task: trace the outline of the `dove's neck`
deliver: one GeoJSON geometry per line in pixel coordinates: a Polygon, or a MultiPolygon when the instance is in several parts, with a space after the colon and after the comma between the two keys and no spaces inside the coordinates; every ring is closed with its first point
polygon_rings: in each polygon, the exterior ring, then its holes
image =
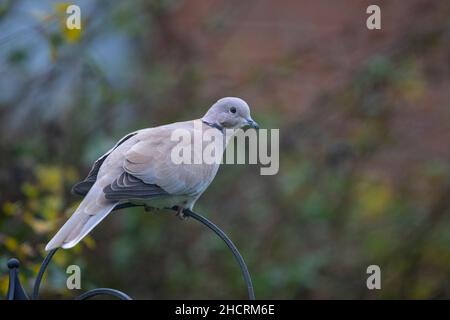
{"type": "Polygon", "coordinates": [[[195,121],[194,125],[201,134],[203,141],[203,149],[212,144],[214,145],[215,155],[221,159],[222,155],[231,139],[235,135],[236,131],[235,129],[224,128],[218,124],[210,123],[203,118],[195,121]]]}
{"type": "Polygon", "coordinates": [[[224,128],[219,124],[212,122],[210,122],[206,120],[203,118],[202,117],[201,121],[208,126],[212,128],[218,129],[221,133],[224,133],[224,128]]]}
{"type": "Polygon", "coordinates": [[[201,119],[200,119],[204,125],[208,126],[207,127],[216,129],[221,132],[224,138],[225,146],[225,148],[228,144],[228,143],[230,140],[235,134],[237,129],[233,128],[225,128],[219,124],[217,123],[213,123],[206,120],[205,121],[205,117],[201,119]]]}

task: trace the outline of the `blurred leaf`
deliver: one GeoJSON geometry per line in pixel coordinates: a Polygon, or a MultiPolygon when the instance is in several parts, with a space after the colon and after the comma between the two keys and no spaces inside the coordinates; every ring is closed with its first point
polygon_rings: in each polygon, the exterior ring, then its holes
{"type": "Polygon", "coordinates": [[[17,240],[12,237],[6,237],[5,241],[4,242],[5,247],[10,251],[14,251],[18,248],[18,244],[17,240]]]}
{"type": "Polygon", "coordinates": [[[19,206],[17,203],[9,202],[11,201],[7,201],[3,203],[3,213],[8,216],[11,216],[17,214],[19,210],[19,206]]]}
{"type": "Polygon", "coordinates": [[[372,218],[376,217],[380,215],[385,215],[389,213],[388,209],[393,197],[392,196],[392,192],[390,186],[380,181],[375,181],[369,178],[367,179],[362,179],[356,184],[355,189],[355,210],[357,214],[368,218],[372,218]]]}
{"type": "Polygon", "coordinates": [[[41,189],[45,191],[54,192],[62,192],[62,186],[63,176],[62,169],[54,166],[38,166],[36,170],[36,175],[41,189]]]}

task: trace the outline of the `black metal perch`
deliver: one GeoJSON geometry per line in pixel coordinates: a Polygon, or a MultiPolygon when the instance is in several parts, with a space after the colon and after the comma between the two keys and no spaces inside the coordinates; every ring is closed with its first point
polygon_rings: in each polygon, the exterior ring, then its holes
{"type": "MultiPolygon", "coordinates": [[[[252,282],[248,269],[241,255],[236,247],[226,234],[217,226],[206,218],[188,209],[184,209],[183,214],[187,217],[191,217],[203,224],[215,233],[222,239],[233,254],[240,267],[246,285],[248,297],[250,300],[254,300],[255,298],[252,282]]],[[[29,298],[22,286],[19,279],[18,275],[20,263],[17,259],[13,258],[8,261],[9,275],[9,286],[7,296],[7,300],[29,300],[29,298]]],[[[83,300],[100,295],[105,295],[117,298],[123,300],[131,300],[132,298],[121,291],[109,288],[97,288],[88,291],[76,297],[75,300],[83,300]]],[[[33,301],[39,299],[39,291],[43,276],[51,260],[58,249],[53,249],[48,254],[41,265],[34,284],[32,296],[33,301]]],[[[142,206],[128,203],[127,203],[116,206],[113,210],[117,210],[130,207],[142,206]]],[[[177,210],[177,207],[173,207],[172,210],[177,210]]]]}

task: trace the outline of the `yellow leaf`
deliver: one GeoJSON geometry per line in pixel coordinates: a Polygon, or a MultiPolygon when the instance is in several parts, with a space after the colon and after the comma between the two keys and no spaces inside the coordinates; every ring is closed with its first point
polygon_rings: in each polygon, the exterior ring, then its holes
{"type": "Polygon", "coordinates": [[[41,188],[46,191],[54,192],[58,192],[62,191],[62,169],[52,166],[39,166],[36,170],[36,175],[38,179],[41,188]]]}
{"type": "Polygon", "coordinates": [[[27,182],[22,185],[22,191],[25,196],[29,198],[36,198],[39,196],[39,192],[37,188],[31,184],[27,182]]]}
{"type": "Polygon", "coordinates": [[[6,201],[3,205],[3,213],[6,215],[12,216],[18,212],[18,205],[15,203],[8,201],[6,201]]]}
{"type": "Polygon", "coordinates": [[[40,210],[40,212],[45,219],[48,220],[53,220],[57,218],[58,214],[59,211],[62,206],[62,200],[59,196],[55,196],[51,195],[49,196],[44,198],[43,200],[42,207],[40,210]]]}
{"type": "Polygon", "coordinates": [[[74,43],[80,41],[82,34],[83,23],[82,25],[81,23],[80,29],[68,29],[66,25],[65,20],[62,27],[62,33],[64,37],[65,40],[69,43],[74,43]]]}
{"type": "Polygon", "coordinates": [[[17,249],[18,245],[18,244],[17,240],[11,237],[7,237],[5,241],[4,242],[5,247],[10,251],[15,251],[17,249]]]}

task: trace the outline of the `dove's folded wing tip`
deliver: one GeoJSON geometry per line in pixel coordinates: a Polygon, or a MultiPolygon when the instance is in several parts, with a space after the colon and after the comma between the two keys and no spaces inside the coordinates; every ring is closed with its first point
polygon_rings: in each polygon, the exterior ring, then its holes
{"type": "Polygon", "coordinates": [[[59,248],[68,249],[74,247],[78,242],[71,241],[71,242],[66,243],[62,244],[53,244],[49,243],[45,248],[45,251],[50,251],[59,248]]]}
{"type": "Polygon", "coordinates": [[[55,244],[48,243],[45,248],[45,251],[50,251],[59,247],[58,245],[53,245],[55,244]]]}
{"type": "Polygon", "coordinates": [[[76,241],[71,241],[63,244],[62,246],[61,244],[61,248],[66,249],[68,249],[73,247],[82,239],[80,239],[76,241]]]}

